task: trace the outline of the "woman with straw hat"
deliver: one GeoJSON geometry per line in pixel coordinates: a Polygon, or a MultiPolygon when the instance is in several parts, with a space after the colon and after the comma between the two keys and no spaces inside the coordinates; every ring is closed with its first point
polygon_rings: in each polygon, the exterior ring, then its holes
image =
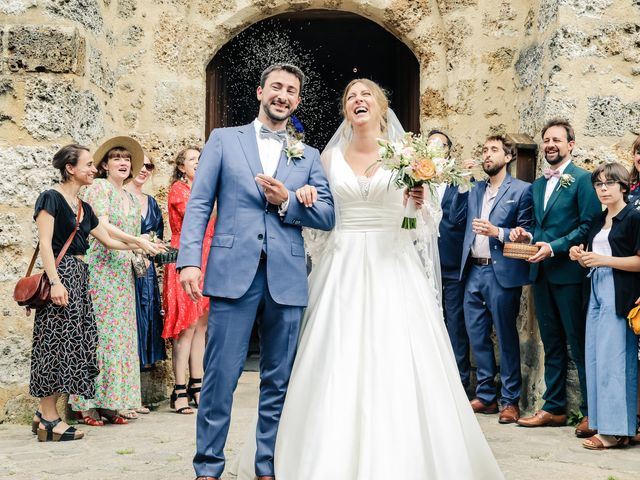
{"type": "MultiPolygon", "coordinates": [[[[85,424],[93,426],[102,426],[101,417],[113,424],[125,424],[129,422],[117,411],[141,408],[139,361],[137,347],[137,338],[134,281],[130,254],[108,250],[96,242],[91,242],[87,259],[90,276],[90,286],[98,328],[98,338],[97,355],[100,372],[96,379],[95,397],[91,399],[76,395],[70,398],[72,410],[81,411],[85,424]]],[[[124,189],[124,185],[132,178],[133,172],[139,172],[143,165],[144,154],[140,145],[132,138],[122,136],[109,139],[97,149],[94,157],[97,161],[98,177],[84,193],[84,198],[91,206],[112,237],[122,241],[140,234],[141,222],[141,212],[139,203],[134,195],[124,189]]]]}

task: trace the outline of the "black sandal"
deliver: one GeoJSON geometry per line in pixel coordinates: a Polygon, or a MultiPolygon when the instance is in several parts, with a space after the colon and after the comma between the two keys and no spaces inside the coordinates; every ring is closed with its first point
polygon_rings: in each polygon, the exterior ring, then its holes
{"type": "Polygon", "coordinates": [[[33,434],[37,434],[39,424],[42,418],[42,414],[37,409],[33,415],[39,419],[36,421],[32,419],[31,429],[33,434]]]}
{"type": "Polygon", "coordinates": [[[197,409],[200,403],[196,399],[195,394],[201,392],[202,378],[190,378],[188,384],[187,393],[190,399],[194,404],[197,409]],[[195,387],[192,386],[196,384],[200,384],[199,386],[195,387]]]}
{"type": "Polygon", "coordinates": [[[38,441],[43,442],[56,441],[54,442],[63,441],[67,441],[78,440],[84,437],[84,433],[75,429],[76,428],[69,426],[62,434],[52,431],[62,420],[59,418],[53,421],[49,421],[41,417],[40,423],[46,428],[43,429],[38,427],[37,434],[38,441]]]}
{"type": "Polygon", "coordinates": [[[175,384],[170,399],[170,408],[175,409],[176,413],[180,414],[189,415],[194,414],[193,410],[189,406],[183,407],[176,409],[175,404],[178,398],[188,398],[188,393],[186,392],[177,393],[177,390],[185,390],[187,389],[186,385],[182,384],[175,384]]]}

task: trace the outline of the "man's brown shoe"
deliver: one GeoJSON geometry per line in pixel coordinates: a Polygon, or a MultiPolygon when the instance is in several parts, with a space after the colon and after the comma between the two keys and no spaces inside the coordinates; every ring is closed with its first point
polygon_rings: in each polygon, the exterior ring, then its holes
{"type": "Polygon", "coordinates": [[[593,436],[597,434],[597,430],[590,429],[588,422],[588,416],[584,416],[578,426],[576,427],[575,432],[576,437],[581,438],[588,438],[593,436]]]}
{"type": "Polygon", "coordinates": [[[275,477],[271,476],[260,476],[259,475],[258,480],[275,480],[275,477]]]}
{"type": "Polygon", "coordinates": [[[219,480],[218,477],[204,476],[200,476],[196,477],[196,480],[219,480]]]}
{"type": "Polygon", "coordinates": [[[470,400],[470,404],[475,414],[476,413],[489,414],[493,414],[498,413],[498,407],[496,402],[487,405],[477,398],[470,400]]]}
{"type": "Polygon", "coordinates": [[[518,405],[508,404],[503,406],[501,413],[500,411],[499,422],[501,424],[509,424],[516,423],[520,417],[520,410],[518,405]]]}
{"type": "Polygon", "coordinates": [[[538,410],[534,415],[530,417],[520,418],[517,422],[520,426],[529,427],[556,426],[566,426],[567,416],[565,415],[555,415],[550,413],[543,410],[538,410]]]}

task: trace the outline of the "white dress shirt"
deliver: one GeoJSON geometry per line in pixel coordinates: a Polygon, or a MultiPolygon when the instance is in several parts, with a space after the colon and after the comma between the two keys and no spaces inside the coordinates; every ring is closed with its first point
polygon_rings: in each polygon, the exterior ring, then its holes
{"type": "MultiPolygon", "coordinates": [[[[555,177],[550,177],[547,181],[544,198],[543,209],[546,210],[548,201],[553,193],[559,182],[559,178],[555,177]]],[[[571,159],[558,168],[561,176],[567,167],[571,163],[571,159]]]]}
{"type": "MultiPolygon", "coordinates": [[[[272,137],[267,137],[260,134],[260,129],[262,128],[263,124],[256,118],[253,123],[256,134],[256,138],[260,160],[262,167],[263,173],[272,177],[273,177],[277,169],[279,161],[283,151],[284,146],[284,142],[272,137]]],[[[279,205],[279,213],[282,217],[288,209],[289,199],[288,199],[279,205]]]]}
{"type": "MultiPolygon", "coordinates": [[[[490,249],[489,237],[485,235],[477,234],[476,235],[471,247],[471,255],[475,258],[491,258],[490,249]]],[[[494,191],[490,189],[490,184],[488,181],[486,187],[482,200],[480,219],[487,220],[495,202],[499,188],[498,186],[494,191]]],[[[498,227],[498,239],[500,242],[504,242],[504,230],[500,227],[498,227]]]]}

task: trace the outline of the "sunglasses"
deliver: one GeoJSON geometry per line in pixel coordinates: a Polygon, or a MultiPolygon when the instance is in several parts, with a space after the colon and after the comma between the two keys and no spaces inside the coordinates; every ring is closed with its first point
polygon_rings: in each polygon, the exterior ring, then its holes
{"type": "Polygon", "coordinates": [[[143,166],[148,172],[152,172],[155,168],[155,165],[151,163],[144,163],[143,166]]]}

